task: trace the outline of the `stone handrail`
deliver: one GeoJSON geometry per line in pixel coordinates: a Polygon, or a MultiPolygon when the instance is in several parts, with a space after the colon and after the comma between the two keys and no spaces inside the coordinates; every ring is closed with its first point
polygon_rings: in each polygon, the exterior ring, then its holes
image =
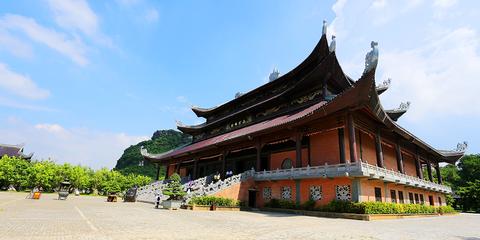
{"type": "Polygon", "coordinates": [[[331,165],[326,164],[319,166],[285,169],[279,169],[268,171],[264,171],[256,172],[254,178],[257,181],[281,180],[286,179],[302,179],[324,177],[324,178],[331,177],[347,176],[356,177],[365,177],[382,180],[388,182],[393,182],[440,192],[449,193],[453,193],[449,186],[439,184],[391,170],[372,165],[365,162],[358,161],[351,163],[346,163],[331,165]]]}

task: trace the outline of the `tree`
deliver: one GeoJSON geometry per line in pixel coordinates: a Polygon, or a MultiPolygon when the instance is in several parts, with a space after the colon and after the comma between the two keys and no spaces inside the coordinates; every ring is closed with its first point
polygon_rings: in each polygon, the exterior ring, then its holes
{"type": "Polygon", "coordinates": [[[480,213],[480,179],[476,179],[476,180],[469,182],[467,182],[465,186],[459,187],[456,193],[461,197],[460,202],[463,211],[468,211],[472,210],[480,213]]]}
{"type": "Polygon", "coordinates": [[[186,194],[181,183],[181,177],[176,173],[175,173],[170,176],[169,181],[167,185],[162,192],[165,195],[169,196],[169,200],[181,200],[186,194]]]}
{"type": "Polygon", "coordinates": [[[469,155],[465,155],[460,161],[458,165],[459,169],[460,169],[459,174],[461,178],[461,183],[463,184],[474,181],[477,179],[480,179],[480,154],[473,154],[469,155]]]}
{"type": "Polygon", "coordinates": [[[8,157],[6,155],[0,158],[0,186],[6,186],[13,185],[17,189],[24,187],[28,187],[29,183],[28,178],[29,162],[23,159],[15,157],[8,157]]]}
{"type": "Polygon", "coordinates": [[[63,180],[61,175],[59,175],[60,169],[53,161],[47,160],[45,161],[40,161],[34,162],[30,169],[30,182],[32,185],[32,187],[42,187],[46,191],[51,191],[58,186],[59,183],[63,180]]]}

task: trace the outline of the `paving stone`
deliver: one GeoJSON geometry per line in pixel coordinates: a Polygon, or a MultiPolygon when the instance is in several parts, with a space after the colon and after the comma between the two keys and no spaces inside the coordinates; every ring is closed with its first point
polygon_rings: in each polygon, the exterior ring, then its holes
{"type": "Polygon", "coordinates": [[[76,196],[70,195],[66,201],[57,200],[55,194],[43,194],[40,200],[25,199],[26,193],[14,193],[0,192],[0,240],[41,240],[60,239],[64,240],[77,239],[83,240],[132,239],[246,239],[409,239],[480,239],[480,214],[461,214],[453,216],[374,221],[370,222],[354,220],[321,218],[277,213],[257,212],[219,212],[178,210],[174,211],[155,209],[152,204],[138,203],[108,203],[104,197],[76,196]]]}

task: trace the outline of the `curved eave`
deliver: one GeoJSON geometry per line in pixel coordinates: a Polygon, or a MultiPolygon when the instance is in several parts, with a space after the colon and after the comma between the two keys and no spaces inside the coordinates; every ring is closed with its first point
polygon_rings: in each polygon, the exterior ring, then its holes
{"type": "Polygon", "coordinates": [[[387,86],[383,86],[379,87],[376,87],[376,89],[377,95],[381,95],[383,93],[387,90],[388,90],[389,87],[387,86]]]}
{"type": "Polygon", "coordinates": [[[441,150],[437,150],[408,131],[399,125],[389,116],[388,112],[384,110],[380,102],[374,83],[374,74],[369,76],[371,84],[370,93],[368,94],[369,98],[368,102],[366,104],[373,116],[376,116],[387,128],[391,129],[398,134],[408,141],[418,146],[434,156],[438,158],[434,159],[443,162],[451,163],[453,164],[465,154],[462,152],[452,152],[450,151],[447,155],[447,152],[441,150]]]}
{"type": "Polygon", "coordinates": [[[33,153],[26,154],[20,153],[20,157],[26,160],[30,160],[33,156],[33,153]]]}
{"type": "Polygon", "coordinates": [[[216,107],[208,108],[204,108],[196,107],[196,109],[191,108],[197,116],[206,118],[231,106],[249,99],[257,93],[257,92],[265,90],[274,86],[282,82],[289,80],[294,79],[296,75],[309,65],[313,63],[321,61],[324,58],[330,54],[327,40],[326,35],[322,35],[321,39],[317,44],[314,49],[305,60],[292,70],[285,74],[281,76],[277,79],[260,86],[246,93],[223,104],[216,107]]]}
{"type": "Polygon", "coordinates": [[[408,111],[406,110],[387,110],[385,111],[390,118],[394,121],[396,121],[403,115],[408,111]]]}
{"type": "Polygon", "coordinates": [[[185,125],[177,125],[177,128],[184,133],[191,134],[201,133],[204,128],[218,124],[234,116],[253,109],[282,97],[288,98],[288,94],[294,92],[299,89],[306,89],[313,88],[321,82],[317,79],[322,79],[328,76],[327,85],[334,87],[339,93],[351,87],[354,82],[345,75],[339,63],[335,53],[331,53],[326,57],[311,71],[291,87],[280,93],[272,97],[228,115],[207,123],[201,123],[203,124],[189,126],[185,125]]]}

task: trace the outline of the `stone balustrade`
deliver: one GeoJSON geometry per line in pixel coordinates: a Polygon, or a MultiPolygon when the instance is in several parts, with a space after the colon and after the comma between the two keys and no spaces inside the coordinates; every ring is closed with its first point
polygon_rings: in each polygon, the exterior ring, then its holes
{"type": "Polygon", "coordinates": [[[319,166],[285,169],[279,169],[268,171],[260,171],[255,173],[254,179],[258,181],[283,180],[288,179],[303,179],[323,177],[324,178],[328,178],[344,176],[357,177],[366,177],[372,179],[378,179],[387,182],[397,183],[439,192],[448,193],[453,193],[449,186],[439,184],[391,170],[379,167],[363,162],[357,161],[359,162],[330,165],[327,164],[319,166]]]}

